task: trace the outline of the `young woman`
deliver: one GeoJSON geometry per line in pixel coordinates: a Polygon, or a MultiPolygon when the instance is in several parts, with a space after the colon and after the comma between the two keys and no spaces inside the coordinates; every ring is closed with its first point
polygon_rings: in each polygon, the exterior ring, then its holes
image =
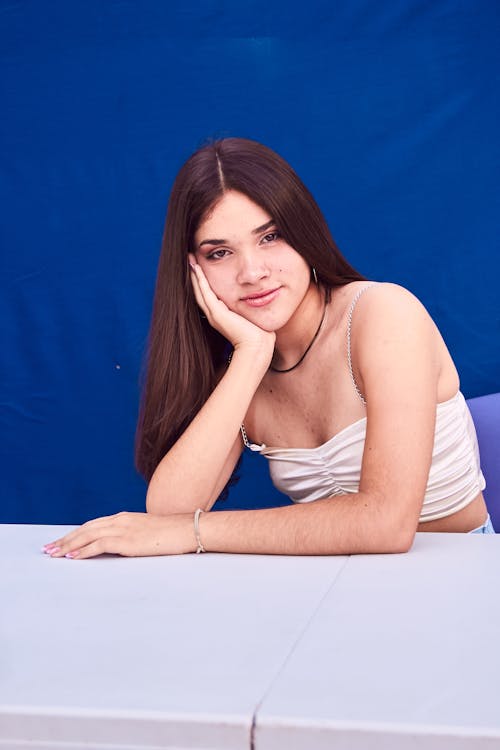
{"type": "Polygon", "coordinates": [[[137,466],[148,482],[146,513],[124,513],[94,520],[43,548],[54,557],[86,558],[105,552],[134,556],[210,552],[281,554],[338,554],[407,552],[417,531],[493,533],[482,494],[484,486],[473,423],[460,389],[457,371],[439,332],[422,305],[412,294],[395,284],[367,282],[341,255],[315,201],[289,165],[269,149],[253,141],[228,138],[200,149],[183,166],[172,189],[159,265],[148,351],[147,373],[137,434],[137,466]],[[260,452],[269,462],[273,483],[295,501],[291,506],[259,510],[208,512],[229,480],[245,445],[260,452]]]}

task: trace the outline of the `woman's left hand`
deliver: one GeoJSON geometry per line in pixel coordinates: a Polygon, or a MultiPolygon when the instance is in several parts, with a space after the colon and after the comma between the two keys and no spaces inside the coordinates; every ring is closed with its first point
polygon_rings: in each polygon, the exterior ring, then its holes
{"type": "Polygon", "coordinates": [[[109,553],[132,557],[139,556],[172,555],[194,552],[196,548],[192,514],[178,514],[163,516],[145,513],[122,512],[115,515],[98,518],[88,522],[61,538],[45,546],[43,551],[53,557],[68,557],[74,559],[84,559],[105,553],[109,553]]]}

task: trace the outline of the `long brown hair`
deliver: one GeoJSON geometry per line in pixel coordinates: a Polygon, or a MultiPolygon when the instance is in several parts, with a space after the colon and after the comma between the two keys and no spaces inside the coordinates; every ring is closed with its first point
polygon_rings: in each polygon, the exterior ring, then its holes
{"type": "Polygon", "coordinates": [[[227,190],[240,191],[269,213],[282,237],[313,267],[328,296],[333,288],[363,278],[344,258],[335,244],[325,220],[313,197],[290,166],[272,150],[254,141],[237,138],[226,138],[202,147],[191,156],[178,173],[170,196],[158,269],[150,330],[146,354],[146,369],[136,436],[136,467],[148,482],[160,461],[184,431],[215,388],[217,372],[227,355],[228,342],[200,316],[190,281],[187,254],[194,249],[194,235],[202,221],[227,190]]]}

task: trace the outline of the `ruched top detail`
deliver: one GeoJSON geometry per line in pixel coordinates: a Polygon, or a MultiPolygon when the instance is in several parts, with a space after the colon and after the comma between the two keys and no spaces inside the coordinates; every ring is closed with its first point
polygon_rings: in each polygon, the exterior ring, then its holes
{"type": "MultiPolygon", "coordinates": [[[[420,519],[421,522],[439,519],[456,512],[471,502],[485,488],[485,480],[480,468],[478,443],[472,418],[462,393],[458,391],[454,397],[437,405],[435,435],[431,466],[420,519]]],[[[324,444],[314,448],[272,448],[260,446],[260,453],[270,461],[270,475],[275,486],[298,504],[341,494],[357,493],[359,487],[362,460],[366,434],[366,416],[339,432],[324,444]]]]}

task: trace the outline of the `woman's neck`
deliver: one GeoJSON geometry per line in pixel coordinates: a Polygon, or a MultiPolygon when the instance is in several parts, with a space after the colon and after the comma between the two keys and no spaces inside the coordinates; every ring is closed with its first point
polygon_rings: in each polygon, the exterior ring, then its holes
{"type": "Polygon", "coordinates": [[[280,329],[276,333],[275,353],[273,359],[271,369],[282,371],[294,367],[299,361],[319,332],[325,309],[325,293],[322,287],[311,284],[308,289],[302,301],[288,322],[280,329]]]}

